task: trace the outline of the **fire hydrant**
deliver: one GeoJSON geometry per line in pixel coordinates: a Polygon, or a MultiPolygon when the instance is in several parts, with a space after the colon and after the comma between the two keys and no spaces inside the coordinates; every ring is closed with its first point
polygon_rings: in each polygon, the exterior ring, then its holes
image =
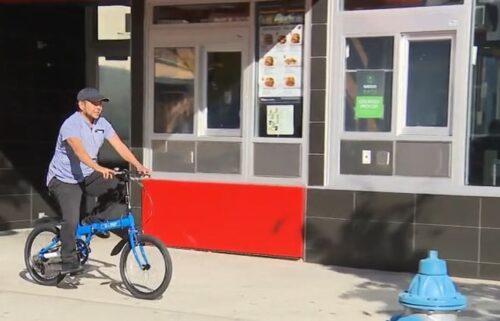
{"type": "Polygon", "coordinates": [[[402,315],[393,316],[390,321],[453,321],[457,320],[457,314],[466,307],[466,298],[457,291],[454,284],[447,274],[447,269],[446,262],[438,258],[438,252],[434,250],[430,250],[427,258],[420,260],[419,267],[419,271],[412,280],[408,289],[399,295],[399,303],[405,307],[405,311],[402,315]]]}

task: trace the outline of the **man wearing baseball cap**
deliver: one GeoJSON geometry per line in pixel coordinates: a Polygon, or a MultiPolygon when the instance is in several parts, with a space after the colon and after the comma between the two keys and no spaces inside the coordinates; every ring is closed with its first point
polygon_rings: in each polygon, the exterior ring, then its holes
{"type": "MultiPolygon", "coordinates": [[[[55,197],[59,204],[62,215],[62,221],[60,237],[62,245],[61,254],[62,259],[61,274],[80,272],[82,269],[77,258],[76,249],[75,231],[80,219],[81,204],[86,204],[98,197],[113,193],[117,190],[119,182],[114,176],[114,170],[98,165],[97,156],[100,148],[106,139],[121,157],[133,166],[139,173],[150,174],[150,170],[141,164],[117,135],[112,126],[101,114],[103,109],[103,103],[110,101],[96,89],[91,87],[80,90],[77,96],[78,110],[65,120],[60,129],[56,143],[54,155],[50,163],[46,182],[49,190],[55,197]]],[[[102,197],[106,199],[114,199],[111,197],[102,197]]],[[[103,207],[113,206],[117,204],[112,204],[103,207]]]]}

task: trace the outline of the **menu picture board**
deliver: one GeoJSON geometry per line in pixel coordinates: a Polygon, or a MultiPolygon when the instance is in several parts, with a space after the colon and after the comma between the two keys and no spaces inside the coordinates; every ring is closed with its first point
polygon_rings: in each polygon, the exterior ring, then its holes
{"type": "Polygon", "coordinates": [[[302,115],[303,77],[304,63],[303,59],[304,43],[304,22],[305,0],[289,0],[287,1],[276,1],[262,2],[257,5],[256,48],[255,53],[258,64],[257,93],[258,108],[257,112],[259,137],[302,137],[302,115]]]}
{"type": "Polygon", "coordinates": [[[258,64],[257,93],[258,107],[258,131],[260,137],[302,137],[303,69],[304,63],[303,58],[304,34],[304,12],[305,0],[290,0],[285,2],[281,1],[267,2],[258,5],[258,21],[256,31],[256,53],[258,64]]]}
{"type": "Polygon", "coordinates": [[[259,57],[259,74],[260,78],[259,85],[259,97],[302,97],[302,56],[303,24],[296,25],[262,26],[259,30],[259,40],[260,44],[259,57]]]}

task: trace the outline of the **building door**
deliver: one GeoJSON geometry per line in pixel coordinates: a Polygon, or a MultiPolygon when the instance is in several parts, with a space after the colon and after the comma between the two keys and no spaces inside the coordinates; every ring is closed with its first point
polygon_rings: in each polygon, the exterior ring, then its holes
{"type": "Polygon", "coordinates": [[[0,5],[0,101],[0,118],[2,122],[0,126],[0,230],[30,227],[33,220],[44,214],[50,215],[56,211],[45,185],[47,169],[54,150],[54,146],[60,125],[75,109],[76,92],[85,85],[85,8],[78,3],[63,5],[33,3],[24,5],[0,5]]]}

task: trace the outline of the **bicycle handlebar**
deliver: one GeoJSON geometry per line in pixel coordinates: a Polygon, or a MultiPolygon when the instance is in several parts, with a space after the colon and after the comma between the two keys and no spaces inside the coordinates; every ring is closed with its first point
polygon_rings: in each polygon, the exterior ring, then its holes
{"type": "Polygon", "coordinates": [[[130,180],[139,181],[144,178],[148,178],[152,176],[148,174],[144,174],[136,172],[131,172],[131,171],[127,169],[122,169],[116,168],[114,169],[115,175],[116,177],[120,179],[125,181],[130,180]]]}
{"type": "MultiPolygon", "coordinates": [[[[139,186],[144,187],[140,181],[144,178],[151,177],[151,174],[146,174],[135,172],[131,172],[130,170],[126,169],[114,168],[115,174],[116,177],[126,183],[126,193],[127,203],[130,211],[130,203],[129,199],[130,195],[130,182],[135,181],[139,186]]],[[[146,223],[153,217],[153,204],[151,196],[146,189],[144,190],[150,204],[150,215],[146,218],[142,217],[146,223]]]]}

